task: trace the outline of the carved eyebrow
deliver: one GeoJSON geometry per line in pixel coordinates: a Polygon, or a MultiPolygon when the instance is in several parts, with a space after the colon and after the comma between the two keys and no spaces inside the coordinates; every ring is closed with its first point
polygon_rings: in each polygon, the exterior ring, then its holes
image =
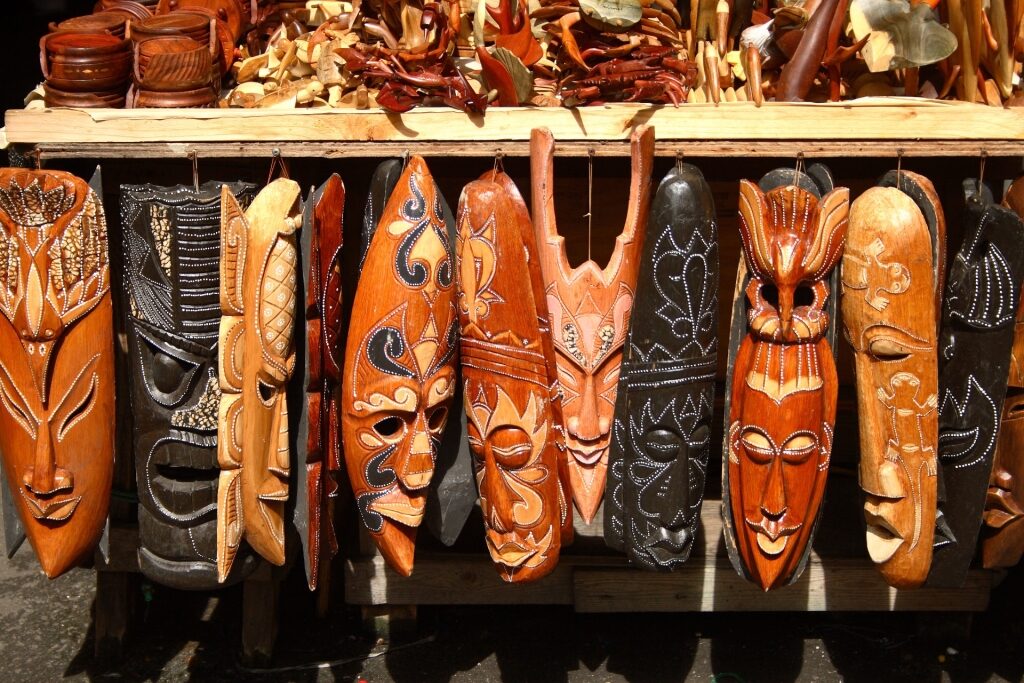
{"type": "Polygon", "coordinates": [[[98,352],[84,366],[75,377],[51,414],[55,417],[65,412],[64,422],[68,422],[68,418],[73,416],[69,423],[60,425],[58,433],[58,440],[62,440],[68,431],[91,411],[91,406],[83,413],[78,412],[95,394],[95,389],[98,382],[98,374],[94,371],[100,357],[98,352]],[[73,395],[80,392],[83,378],[90,373],[89,385],[84,396],[75,402],[70,409],[66,409],[66,404],[71,405],[70,402],[73,395]]]}
{"type": "Polygon", "coordinates": [[[5,366],[0,362],[0,399],[10,414],[15,420],[33,439],[37,438],[40,421],[29,406],[28,402],[10,377],[5,366]]]}

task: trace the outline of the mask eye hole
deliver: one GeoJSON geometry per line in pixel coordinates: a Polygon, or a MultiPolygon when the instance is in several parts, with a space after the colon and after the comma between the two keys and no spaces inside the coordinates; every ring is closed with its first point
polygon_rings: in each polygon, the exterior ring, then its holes
{"type": "Polygon", "coordinates": [[[443,429],[446,423],[448,415],[447,407],[443,406],[439,406],[430,412],[427,419],[428,428],[430,431],[437,432],[443,429]]]}
{"type": "Polygon", "coordinates": [[[401,419],[395,416],[390,416],[381,420],[374,424],[373,428],[379,436],[385,438],[392,437],[399,433],[403,428],[403,424],[401,419]]]}
{"type": "Polygon", "coordinates": [[[794,292],[794,307],[808,307],[813,305],[815,300],[815,296],[812,288],[806,285],[799,285],[794,292]]]}
{"type": "Polygon", "coordinates": [[[670,430],[662,428],[654,428],[646,433],[644,437],[644,451],[653,460],[661,462],[670,462],[677,459],[683,446],[682,438],[670,430]]]}
{"type": "Polygon", "coordinates": [[[761,296],[771,307],[778,309],[779,303],[778,288],[773,284],[767,283],[761,286],[761,296]]]}
{"type": "Polygon", "coordinates": [[[153,382],[157,389],[166,394],[170,394],[176,391],[188,376],[189,371],[194,369],[194,365],[156,350],[152,355],[152,374],[153,382]]]}
{"type": "Polygon", "coordinates": [[[257,388],[260,399],[265,405],[270,405],[274,399],[275,389],[269,385],[260,380],[257,380],[257,388]]]}
{"type": "Polygon", "coordinates": [[[869,344],[869,350],[872,356],[878,360],[891,362],[904,360],[910,356],[910,350],[894,340],[886,338],[878,338],[873,340],[869,344]]]}

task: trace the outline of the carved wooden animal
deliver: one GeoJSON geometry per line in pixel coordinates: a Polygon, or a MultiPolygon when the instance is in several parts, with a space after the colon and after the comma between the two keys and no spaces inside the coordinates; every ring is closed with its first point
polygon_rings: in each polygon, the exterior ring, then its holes
{"type": "Polygon", "coordinates": [[[609,261],[603,269],[591,259],[574,269],[568,263],[563,237],[559,235],[555,219],[554,194],[553,135],[546,129],[534,129],[531,140],[531,160],[533,216],[556,354],[566,432],[567,464],[573,499],[583,519],[589,524],[595,515],[604,493],[617,383],[637,279],[640,249],[647,222],[655,131],[649,126],[638,126],[631,136],[632,163],[629,202],[625,225],[609,261]]]}
{"type": "Polygon", "coordinates": [[[222,229],[220,270],[222,315],[219,340],[219,379],[222,393],[218,429],[218,462],[221,470],[218,495],[218,579],[223,582],[227,578],[243,538],[260,555],[277,566],[285,563],[284,511],[289,497],[290,448],[286,387],[295,367],[294,332],[297,313],[296,271],[298,259],[294,233],[300,227],[299,188],[295,182],[281,178],[264,187],[244,212],[227,186],[222,189],[222,229]]]}
{"type": "Polygon", "coordinates": [[[914,173],[889,174],[879,186],[870,189],[853,202],[842,270],[842,306],[844,333],[855,353],[861,452],[860,484],[866,495],[867,551],[889,584],[898,588],[913,588],[924,582],[930,566],[935,522],[937,488],[938,406],[937,337],[938,314],[937,289],[941,287],[939,253],[943,252],[945,231],[941,208],[930,181],[914,173]]]}
{"type": "MultiPolygon", "coordinates": [[[[148,579],[176,588],[207,590],[217,587],[217,429],[221,392],[218,379],[217,346],[220,321],[219,253],[220,249],[222,182],[209,182],[197,190],[190,186],[125,185],[121,187],[122,242],[125,286],[121,292],[121,310],[125,311],[130,361],[130,389],[139,511],[139,566],[148,579]]],[[[228,187],[236,198],[246,206],[255,194],[256,186],[237,182],[228,187]]],[[[242,579],[257,563],[251,554],[236,564],[230,580],[242,579]]]]}
{"type": "Polygon", "coordinates": [[[107,516],[113,468],[115,417],[115,378],[107,228],[99,189],[66,172],[0,169],[0,390],[0,446],[6,478],[17,514],[46,576],[55,578],[89,557],[100,536],[107,516]]]}
{"type": "Polygon", "coordinates": [[[528,211],[512,180],[504,173],[490,173],[466,186],[459,201],[456,253],[456,274],[460,328],[460,348],[469,439],[473,454],[489,552],[503,580],[511,582],[533,581],[549,573],[558,562],[564,527],[571,530],[571,508],[560,478],[560,414],[556,394],[554,350],[546,324],[546,310],[528,211]]]}
{"type": "Polygon", "coordinates": [[[458,334],[452,256],[444,216],[443,199],[422,158],[412,156],[388,201],[367,251],[353,306],[345,354],[342,390],[342,427],[344,456],[360,517],[392,569],[406,576],[413,570],[416,531],[423,520],[427,491],[433,477],[437,449],[445,429],[455,389],[458,334]]]}
{"type": "Polygon", "coordinates": [[[304,462],[306,555],[304,559],[309,589],[316,590],[320,578],[330,567],[331,560],[338,550],[338,542],[334,527],[335,500],[339,492],[337,477],[341,472],[340,399],[342,337],[344,324],[342,318],[342,276],[341,267],[342,225],[345,191],[341,178],[335,174],[313,193],[306,205],[307,215],[300,241],[303,267],[307,269],[304,309],[306,344],[303,376],[307,407],[306,422],[300,429],[304,430],[305,442],[298,445],[305,453],[304,462]]]}
{"type": "Polygon", "coordinates": [[[609,462],[604,528],[607,545],[625,551],[633,564],[650,569],[673,569],[688,559],[696,535],[704,490],[717,363],[718,236],[712,192],[698,168],[687,164],[669,171],[655,193],[643,249],[633,312],[619,381],[609,462]]]}
{"type": "Polygon", "coordinates": [[[726,444],[726,495],[722,513],[728,515],[727,527],[737,549],[743,572],[767,591],[798,579],[806,562],[821,506],[832,448],[838,384],[833,354],[826,336],[831,321],[825,306],[832,293],[826,281],[842,254],[849,214],[849,189],[828,187],[827,194],[799,186],[797,177],[766,192],[749,181],[740,181],[740,232],[749,280],[745,283],[747,332],[738,348],[733,366],[726,444]]]}
{"type": "MultiPolygon", "coordinates": [[[[1009,365],[1007,393],[1002,408],[995,455],[987,492],[983,516],[982,543],[982,561],[984,567],[992,569],[1008,568],[1016,565],[1024,554],[1024,301],[1021,301],[1016,314],[1009,365]]],[[[1003,204],[1024,219],[1024,180],[1018,179],[1010,186],[1003,204]]]]}
{"type": "Polygon", "coordinates": [[[963,244],[951,264],[943,307],[939,350],[939,459],[942,481],[933,560],[927,584],[938,586],[962,586],[975,553],[995,451],[999,420],[1006,391],[1015,318],[1020,300],[1020,290],[1024,276],[1024,220],[1010,209],[990,203],[991,198],[973,192],[968,199],[964,224],[966,232],[963,244]]]}

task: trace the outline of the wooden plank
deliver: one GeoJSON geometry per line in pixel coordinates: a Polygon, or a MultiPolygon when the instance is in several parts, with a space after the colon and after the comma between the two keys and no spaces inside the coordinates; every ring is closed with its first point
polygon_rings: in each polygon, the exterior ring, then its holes
{"type": "Polygon", "coordinates": [[[831,559],[825,562],[814,554],[800,580],[789,586],[766,593],[737,575],[726,558],[716,558],[703,564],[692,564],[670,574],[652,574],[641,577],[634,571],[626,569],[578,568],[574,572],[574,605],[578,612],[798,611],[982,611],[987,607],[992,581],[992,573],[981,569],[970,572],[966,584],[958,589],[924,588],[901,592],[886,585],[876,568],[866,559],[831,559]]]}
{"type": "Polygon", "coordinates": [[[620,104],[575,109],[555,108],[490,108],[485,116],[469,115],[442,108],[419,108],[405,114],[343,110],[86,110],[64,109],[7,111],[5,138],[13,144],[100,143],[300,142],[351,141],[366,143],[397,142],[404,144],[438,141],[474,143],[499,141],[526,142],[533,126],[548,126],[559,142],[627,140],[632,129],[639,124],[653,124],[663,140],[694,141],[863,141],[874,140],[899,141],[908,149],[922,141],[1024,141],[1024,118],[1014,111],[959,102],[926,101],[903,98],[867,98],[845,103],[767,103],[759,109],[749,103],[693,104],[680,107],[620,104]]]}

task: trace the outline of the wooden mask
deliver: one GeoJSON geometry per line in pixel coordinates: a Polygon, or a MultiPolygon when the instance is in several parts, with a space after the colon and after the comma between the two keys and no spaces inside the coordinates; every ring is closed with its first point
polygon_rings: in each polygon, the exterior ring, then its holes
{"type": "Polygon", "coordinates": [[[939,517],[928,584],[939,586],[962,586],[975,551],[996,445],[998,423],[1005,395],[1021,284],[1024,279],[1024,223],[1016,213],[972,192],[966,203],[965,240],[950,266],[942,314],[942,325],[939,341],[939,462],[941,466],[939,517]]]}
{"type": "Polygon", "coordinates": [[[510,582],[533,581],[551,572],[558,562],[564,526],[571,528],[571,508],[560,481],[559,431],[561,414],[553,397],[556,377],[554,353],[544,307],[543,288],[528,211],[513,181],[503,173],[490,173],[466,186],[459,201],[456,265],[463,387],[469,440],[473,453],[488,550],[503,580],[510,582]]]}
{"type": "MultiPolygon", "coordinates": [[[[983,520],[982,558],[984,567],[992,569],[1008,568],[1016,565],[1024,554],[1024,300],[1017,310],[1009,362],[1008,385],[1002,409],[994,462],[987,492],[983,520]]],[[[1024,180],[1018,179],[1011,186],[1003,203],[1020,217],[1024,217],[1024,180]]]]}
{"type": "Polygon", "coordinates": [[[4,469],[17,513],[47,577],[55,578],[88,557],[101,535],[108,511],[114,458],[115,405],[113,331],[107,233],[99,186],[92,187],[83,180],[65,172],[0,169],[0,366],[0,429],[4,469]]]}
{"type": "Polygon", "coordinates": [[[286,386],[295,366],[294,333],[297,311],[297,253],[294,233],[300,226],[299,185],[282,177],[264,187],[244,212],[228,186],[222,189],[222,229],[220,270],[222,315],[219,334],[219,377],[222,394],[218,427],[218,462],[221,469],[218,496],[218,579],[223,582],[230,571],[243,537],[258,554],[277,566],[285,562],[284,513],[289,494],[290,452],[286,386]]]}
{"type": "Polygon", "coordinates": [[[913,173],[887,174],[880,186],[869,189],[852,204],[847,243],[842,266],[842,308],[844,333],[855,354],[861,456],[860,487],[864,490],[868,553],[890,585],[899,588],[918,587],[926,578],[931,560],[936,510],[936,459],[938,435],[937,303],[945,229],[939,202],[930,181],[913,173]]]}
{"type": "Polygon", "coordinates": [[[306,347],[302,356],[303,385],[307,409],[297,428],[297,449],[304,454],[296,499],[297,528],[303,537],[305,570],[309,589],[316,589],[322,570],[326,570],[339,547],[334,527],[334,510],[339,488],[337,479],[341,470],[339,408],[339,390],[341,379],[341,354],[343,339],[341,249],[345,189],[340,177],[334,173],[319,189],[312,192],[305,205],[304,228],[300,236],[301,266],[306,272],[304,314],[306,347]]]}
{"type": "Polygon", "coordinates": [[[451,251],[442,197],[422,158],[412,157],[384,208],[380,222],[369,244],[354,301],[346,349],[342,390],[342,429],[345,460],[360,516],[392,569],[407,576],[413,569],[416,530],[423,521],[427,490],[433,477],[435,460],[456,386],[458,329],[451,251]]]}
{"type": "MultiPolygon", "coordinates": [[[[217,424],[221,394],[217,371],[217,345],[220,320],[219,277],[221,183],[209,182],[196,191],[189,186],[124,185],[121,189],[125,283],[122,294],[130,359],[130,384],[139,514],[139,567],[148,578],[171,587],[202,590],[217,587],[216,550],[217,466],[217,424]]],[[[248,205],[256,186],[239,182],[229,186],[234,197],[248,205]]],[[[238,579],[244,571],[235,571],[232,578],[238,579]]],[[[251,558],[247,565],[250,570],[256,563],[251,558]]]]}
{"type": "Polygon", "coordinates": [[[533,129],[531,140],[531,157],[533,216],[556,354],[566,432],[567,466],[573,499],[583,519],[589,524],[594,518],[604,493],[618,378],[638,274],[640,249],[646,229],[654,145],[654,128],[639,125],[631,134],[631,185],[626,223],[608,263],[603,269],[591,259],[574,269],[569,265],[563,238],[557,231],[554,201],[554,138],[546,128],[533,129]]]}
{"type": "Polygon", "coordinates": [[[672,169],[660,183],[653,201],[642,255],[632,318],[619,380],[609,464],[604,530],[607,545],[625,551],[633,564],[652,569],[672,569],[688,559],[699,522],[708,458],[718,345],[718,236],[712,191],[698,168],[688,164],[672,169]]]}
{"type": "Polygon", "coordinates": [[[801,183],[794,173],[789,182],[766,191],[749,181],[741,180],[739,196],[740,232],[748,280],[745,287],[747,331],[738,348],[732,370],[727,433],[723,510],[745,574],[767,591],[798,579],[806,562],[822,502],[832,447],[838,385],[833,353],[826,335],[832,318],[825,308],[832,293],[826,281],[842,254],[849,213],[849,189],[801,183]]]}

